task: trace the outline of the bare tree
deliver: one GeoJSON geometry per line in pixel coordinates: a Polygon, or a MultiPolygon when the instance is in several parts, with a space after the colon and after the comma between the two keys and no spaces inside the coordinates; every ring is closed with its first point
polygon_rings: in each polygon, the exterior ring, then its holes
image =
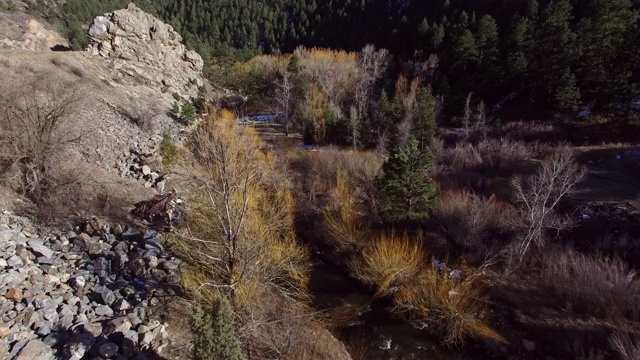
{"type": "Polygon", "coordinates": [[[417,96],[421,81],[418,77],[410,81],[403,75],[401,75],[396,82],[396,95],[401,101],[404,111],[404,117],[398,126],[398,141],[403,144],[408,138],[413,128],[415,118],[418,112],[418,107],[417,96]]]}
{"type": "Polygon", "coordinates": [[[281,72],[280,77],[276,79],[275,84],[276,85],[275,98],[278,104],[279,111],[282,115],[284,120],[286,136],[289,136],[289,127],[293,104],[293,91],[294,83],[292,79],[295,75],[285,70],[281,72]]]}
{"type": "Polygon", "coordinates": [[[350,114],[349,119],[351,124],[352,132],[352,141],[353,149],[356,150],[357,148],[357,136],[359,123],[359,119],[358,112],[355,106],[351,106],[350,109],[350,114]]]}
{"type": "Polygon", "coordinates": [[[83,91],[77,84],[63,81],[49,76],[39,76],[31,80],[25,81],[17,86],[10,81],[6,81],[0,90],[0,179],[16,185],[27,195],[37,198],[47,187],[47,182],[51,180],[52,169],[60,160],[69,144],[80,139],[78,127],[71,124],[72,115],[80,106],[83,91]]]}
{"type": "MultiPolygon", "coordinates": [[[[550,228],[554,223],[559,224],[554,211],[562,198],[568,193],[571,188],[585,176],[585,169],[577,164],[571,151],[567,149],[562,149],[545,159],[537,173],[524,179],[520,177],[513,178],[512,183],[517,200],[520,205],[519,210],[525,230],[522,237],[516,243],[513,251],[518,264],[523,261],[532,244],[542,248],[545,244],[544,230],[550,228]]],[[[514,263],[514,256],[510,256],[510,263],[514,263]]]]}
{"type": "MultiPolygon", "coordinates": [[[[366,114],[369,108],[372,90],[375,84],[382,76],[388,65],[388,51],[385,49],[376,50],[374,46],[369,44],[365,46],[359,54],[355,85],[355,106],[351,111],[351,117],[352,121],[363,118],[366,114]]],[[[354,150],[356,146],[356,134],[354,129],[354,150]]]]}
{"type": "Polygon", "coordinates": [[[488,125],[490,118],[484,101],[480,100],[474,109],[472,103],[473,94],[470,92],[467,97],[465,104],[465,108],[463,116],[463,125],[465,129],[465,135],[467,139],[479,134],[485,140],[489,129],[488,125]]]}

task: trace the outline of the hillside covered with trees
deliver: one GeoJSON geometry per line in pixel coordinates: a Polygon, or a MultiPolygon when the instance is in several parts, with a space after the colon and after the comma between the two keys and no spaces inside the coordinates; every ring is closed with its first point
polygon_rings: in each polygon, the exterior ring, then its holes
{"type": "MultiPolygon", "coordinates": [[[[187,45],[203,55],[205,76],[220,91],[210,103],[201,98],[174,104],[173,118],[186,126],[181,148],[168,136],[174,158],[168,169],[188,200],[184,218],[166,244],[188,264],[180,285],[196,306],[192,326],[195,358],[333,359],[334,342],[311,341],[328,329],[343,342],[353,358],[432,358],[433,351],[446,348],[479,358],[637,359],[640,355],[640,281],[635,277],[640,266],[639,146],[635,137],[640,121],[640,0],[469,1],[465,0],[330,0],[148,0],[138,5],[175,26],[187,45]],[[377,344],[392,326],[376,323],[381,316],[401,323],[402,331],[377,344]],[[335,294],[334,279],[321,273],[328,270],[352,286],[335,294]],[[424,346],[427,336],[434,336],[438,346],[424,346]],[[418,326],[421,333],[403,344],[418,326]]],[[[124,5],[124,1],[70,0],[53,12],[37,5],[29,9],[59,25],[75,50],[85,48],[85,28],[93,16],[124,5]]]]}
{"type": "MultiPolygon", "coordinates": [[[[255,55],[292,52],[299,45],[359,52],[367,43],[388,50],[395,60],[393,70],[421,77],[433,85],[434,94],[443,96],[446,114],[460,116],[467,95],[471,92],[491,106],[535,109],[539,111],[559,111],[573,113],[586,106],[599,113],[635,119],[640,75],[640,54],[633,50],[640,47],[640,30],[637,0],[581,1],[470,1],[446,0],[426,3],[412,0],[337,0],[328,2],[311,0],[217,0],[211,1],[156,0],[141,2],[141,6],[171,23],[185,38],[186,43],[201,54],[208,65],[204,72],[220,81],[223,72],[236,61],[244,61],[255,55]]],[[[80,29],[94,16],[125,5],[126,1],[92,2],[72,0],[65,3],[57,15],[47,15],[62,25],[76,48],[81,48],[86,35],[80,29]]]]}

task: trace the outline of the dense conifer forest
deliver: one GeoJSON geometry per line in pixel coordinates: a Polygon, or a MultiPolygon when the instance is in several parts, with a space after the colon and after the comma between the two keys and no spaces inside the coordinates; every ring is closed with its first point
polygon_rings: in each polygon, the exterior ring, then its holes
{"type": "MultiPolygon", "coordinates": [[[[172,24],[185,38],[187,44],[198,51],[207,63],[227,67],[239,60],[247,60],[254,55],[291,52],[299,46],[359,51],[367,44],[386,49],[394,56],[395,70],[423,78],[433,85],[434,94],[443,96],[445,108],[450,116],[460,115],[469,92],[493,106],[514,105],[518,108],[575,113],[585,105],[602,114],[623,116],[627,119],[637,117],[632,101],[637,100],[640,75],[640,27],[637,0],[541,1],[478,1],[440,0],[429,2],[410,0],[338,0],[326,1],[304,0],[214,0],[210,1],[158,0],[139,4],[172,24]]],[[[65,3],[57,21],[62,24],[74,47],[81,48],[86,36],[80,29],[95,15],[126,4],[121,0],[98,2],[73,0],[65,3]]],[[[204,71],[213,77],[214,71],[208,66],[204,71]]]]}

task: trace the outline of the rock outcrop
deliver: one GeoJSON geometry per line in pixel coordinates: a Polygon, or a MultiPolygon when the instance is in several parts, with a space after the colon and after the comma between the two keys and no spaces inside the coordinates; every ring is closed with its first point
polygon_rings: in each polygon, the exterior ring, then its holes
{"type": "Polygon", "coordinates": [[[114,358],[121,359],[144,359],[143,350],[159,351],[168,344],[165,324],[152,317],[152,310],[158,299],[174,295],[174,286],[180,281],[177,272],[180,262],[164,252],[158,241],[158,232],[150,230],[144,232],[106,223],[97,219],[90,220],[82,227],[61,235],[39,236],[28,220],[6,211],[0,214],[0,292],[0,358],[13,360],[94,359],[114,358]]]}
{"type": "Polygon", "coordinates": [[[36,51],[48,51],[57,47],[60,48],[68,47],[68,41],[58,34],[52,26],[41,20],[38,20],[27,14],[15,13],[0,13],[0,49],[18,49],[36,51]]]}
{"type": "Polygon", "coordinates": [[[201,73],[203,65],[203,59],[195,51],[186,49],[179,34],[169,25],[136,7],[132,2],[126,9],[116,11],[95,18],[89,30],[90,41],[87,49],[91,54],[101,56],[113,60],[113,68],[141,81],[155,84],[160,88],[169,93],[176,93],[182,96],[193,96],[197,94],[198,87],[204,85],[201,73]]]}

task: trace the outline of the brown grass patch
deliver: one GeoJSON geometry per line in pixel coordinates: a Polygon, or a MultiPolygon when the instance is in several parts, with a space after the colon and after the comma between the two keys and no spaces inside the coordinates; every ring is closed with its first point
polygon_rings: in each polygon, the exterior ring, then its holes
{"type": "Polygon", "coordinates": [[[450,240],[459,245],[463,246],[481,258],[497,254],[501,249],[499,238],[510,235],[514,230],[515,210],[511,205],[498,199],[494,196],[487,198],[479,196],[467,191],[449,191],[440,196],[433,215],[443,224],[450,240]]]}
{"type": "Polygon", "coordinates": [[[636,278],[637,273],[621,260],[617,258],[610,259],[600,255],[585,255],[572,250],[565,251],[555,251],[545,256],[542,272],[542,281],[560,299],[560,303],[574,313],[610,320],[616,322],[626,319],[637,319],[640,312],[638,304],[640,297],[640,283],[636,278]]]}

